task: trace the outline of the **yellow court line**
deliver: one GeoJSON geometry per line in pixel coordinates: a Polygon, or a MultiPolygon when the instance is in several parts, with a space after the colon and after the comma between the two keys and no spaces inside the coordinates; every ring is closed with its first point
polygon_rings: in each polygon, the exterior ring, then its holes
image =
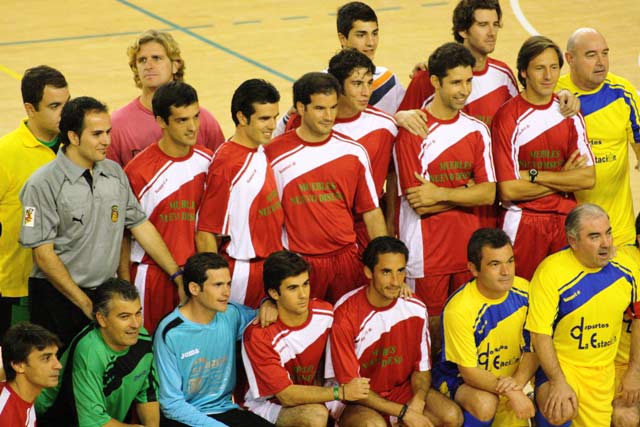
{"type": "Polygon", "coordinates": [[[21,74],[20,74],[5,66],[1,64],[0,65],[0,71],[17,80],[21,80],[22,78],[21,74]]]}

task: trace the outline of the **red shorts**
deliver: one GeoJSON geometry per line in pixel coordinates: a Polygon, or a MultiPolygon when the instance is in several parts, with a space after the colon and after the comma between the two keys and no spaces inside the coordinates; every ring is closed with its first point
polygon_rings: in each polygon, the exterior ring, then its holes
{"type": "Polygon", "coordinates": [[[564,225],[566,215],[551,213],[533,213],[525,211],[515,212],[506,210],[502,220],[502,227],[513,242],[515,262],[515,274],[530,281],[539,264],[549,255],[563,248],[568,245],[565,234],[564,225]]]}
{"type": "Polygon", "coordinates": [[[310,264],[311,268],[310,280],[311,288],[311,297],[321,299],[329,302],[335,304],[339,298],[350,291],[367,283],[364,273],[364,267],[357,254],[357,248],[355,244],[329,254],[317,255],[302,255],[305,260],[310,264]]]}
{"type": "Polygon", "coordinates": [[[236,260],[223,253],[224,258],[228,261],[231,274],[232,274],[232,281],[230,301],[246,305],[252,308],[258,308],[262,299],[264,298],[263,269],[265,259],[259,258],[253,259],[249,261],[241,260],[236,260]]]}
{"type": "Polygon", "coordinates": [[[354,228],[356,235],[357,249],[358,259],[362,259],[363,254],[370,241],[366,225],[363,221],[362,217],[358,217],[354,224],[354,228]]]}
{"type": "Polygon", "coordinates": [[[176,285],[171,281],[169,276],[157,265],[143,264],[133,264],[131,271],[131,280],[139,292],[143,310],[143,324],[151,336],[153,334],[161,319],[175,308],[179,302],[178,290],[176,285]]]}
{"type": "Polygon", "coordinates": [[[415,279],[415,292],[422,301],[426,304],[429,317],[433,317],[440,316],[447,299],[450,295],[473,277],[472,273],[468,271],[462,272],[436,275],[415,279]]]}

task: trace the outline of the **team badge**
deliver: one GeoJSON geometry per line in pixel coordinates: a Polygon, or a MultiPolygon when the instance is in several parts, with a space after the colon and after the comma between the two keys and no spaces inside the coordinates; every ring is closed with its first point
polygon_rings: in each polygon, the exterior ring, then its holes
{"type": "Polygon", "coordinates": [[[35,221],[35,217],[36,209],[35,207],[25,206],[24,211],[24,220],[23,225],[26,227],[34,227],[35,221]]]}
{"type": "Polygon", "coordinates": [[[117,205],[113,205],[111,208],[111,218],[112,222],[116,223],[118,221],[119,215],[118,211],[118,207],[117,205]]]}

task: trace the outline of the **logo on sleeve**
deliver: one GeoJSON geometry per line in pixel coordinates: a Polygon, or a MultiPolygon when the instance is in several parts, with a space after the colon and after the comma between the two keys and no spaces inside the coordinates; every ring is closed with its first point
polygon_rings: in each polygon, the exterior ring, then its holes
{"type": "Polygon", "coordinates": [[[34,207],[29,206],[25,206],[24,211],[24,218],[23,225],[26,227],[34,227],[35,222],[35,218],[36,208],[34,207]]]}
{"type": "Polygon", "coordinates": [[[118,221],[119,215],[118,211],[118,207],[117,205],[113,205],[111,208],[111,219],[113,223],[116,223],[118,221]]]}

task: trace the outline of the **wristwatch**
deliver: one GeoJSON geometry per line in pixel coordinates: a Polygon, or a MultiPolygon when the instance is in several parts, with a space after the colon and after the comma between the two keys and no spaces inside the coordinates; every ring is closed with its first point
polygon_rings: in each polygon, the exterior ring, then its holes
{"type": "Polygon", "coordinates": [[[536,178],[537,178],[538,174],[538,170],[534,168],[533,168],[529,170],[529,174],[530,182],[533,183],[534,183],[536,178]]]}

